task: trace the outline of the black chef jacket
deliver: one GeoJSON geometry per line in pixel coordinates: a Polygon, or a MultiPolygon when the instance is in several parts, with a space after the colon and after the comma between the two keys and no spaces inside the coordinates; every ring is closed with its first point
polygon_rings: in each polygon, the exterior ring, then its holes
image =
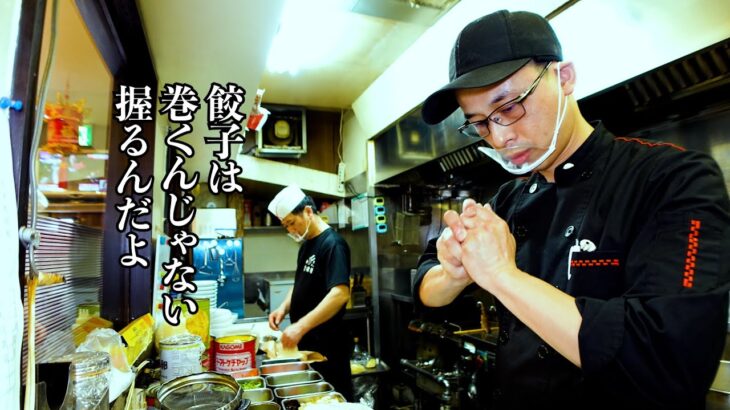
{"type": "MultiPolygon", "coordinates": [[[[586,142],[555,171],[555,183],[548,183],[540,173],[505,183],[490,202],[498,215],[507,221],[517,243],[516,266],[575,297],[583,321],[578,334],[582,370],[570,363],[504,308],[499,306],[500,332],[496,358],[497,380],[492,396],[496,408],[604,408],[622,406],[629,408],[703,408],[705,395],[714,377],[723,348],[727,329],[730,270],[730,204],[721,171],[711,157],[669,144],[613,136],[599,123],[586,142]]],[[[416,296],[424,274],[437,263],[434,237],[419,262],[418,275],[413,287],[416,296]]]]}

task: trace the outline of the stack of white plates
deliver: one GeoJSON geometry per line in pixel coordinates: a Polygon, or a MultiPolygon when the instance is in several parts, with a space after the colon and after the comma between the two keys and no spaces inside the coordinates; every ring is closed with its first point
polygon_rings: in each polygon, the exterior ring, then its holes
{"type": "Polygon", "coordinates": [[[216,308],[212,308],[210,314],[210,331],[211,335],[216,336],[221,336],[224,332],[228,328],[233,325],[238,316],[238,314],[227,309],[216,308]]]}
{"type": "Polygon", "coordinates": [[[197,292],[189,294],[194,298],[199,299],[206,298],[210,300],[210,307],[213,308],[217,306],[217,295],[218,285],[217,281],[213,280],[200,280],[192,282],[197,286],[197,292]]]}

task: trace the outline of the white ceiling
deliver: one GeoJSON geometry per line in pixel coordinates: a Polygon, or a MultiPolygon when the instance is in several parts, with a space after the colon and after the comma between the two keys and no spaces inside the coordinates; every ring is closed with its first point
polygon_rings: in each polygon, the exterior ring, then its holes
{"type": "Polygon", "coordinates": [[[201,92],[213,82],[235,81],[246,89],[249,96],[253,96],[257,88],[265,89],[264,102],[339,109],[347,109],[358,96],[449,7],[459,0],[306,0],[274,0],[258,1],[218,0],[214,2],[195,0],[137,0],[158,76],[161,82],[189,82],[201,92]],[[267,71],[265,67],[277,31],[285,32],[290,24],[297,24],[296,50],[305,55],[319,55],[317,64],[296,73],[267,71]]]}
{"type": "MultiPolygon", "coordinates": [[[[458,0],[417,0],[421,8],[410,7],[409,0],[287,0],[317,12],[312,15],[295,12],[295,21],[306,24],[298,29],[301,51],[306,55],[318,55],[317,63],[294,74],[269,72],[266,66],[277,32],[286,29],[286,0],[137,0],[153,61],[160,83],[185,82],[195,87],[201,97],[205,96],[212,82],[222,83],[235,82],[247,90],[246,102],[241,111],[249,114],[256,88],[266,88],[263,102],[348,110],[364,94],[377,94],[376,114],[360,113],[360,121],[377,129],[381,124],[372,115],[389,118],[417,105],[423,93],[434,87],[425,73],[436,60],[445,65],[447,50],[433,58],[410,61],[407,70],[419,84],[419,93],[403,83],[389,87],[388,100],[396,100],[404,94],[414,95],[415,100],[393,113],[386,100],[376,92],[366,93],[399,57],[458,0]],[[335,33],[336,27],[346,28],[342,33],[335,33]],[[319,39],[306,38],[311,34],[320,35],[319,39]]],[[[666,2],[662,0],[582,0],[554,20],[567,54],[591,69],[584,70],[583,83],[592,87],[589,91],[594,92],[651,68],[643,67],[637,72],[625,72],[647,55],[656,55],[655,66],[727,37],[730,9],[728,0],[684,0],[680,2],[666,2]],[[620,30],[593,30],[597,14],[620,30]],[[601,59],[583,49],[597,43],[604,50],[614,47],[601,59]],[[669,58],[659,51],[679,49],[679,55],[669,58]],[[628,30],[629,23],[644,30],[628,30]],[[588,77],[592,71],[598,77],[588,77]]],[[[89,110],[87,120],[95,123],[95,135],[103,135],[110,116],[108,94],[111,78],[83,25],[73,0],[60,0],[59,43],[49,99],[69,85],[71,101],[86,98],[89,110]]],[[[195,146],[196,156],[187,160],[186,169],[201,171],[201,180],[206,181],[213,146],[202,144],[202,137],[206,132],[205,115],[197,115],[188,141],[195,146]]],[[[483,8],[506,7],[520,8],[537,7],[533,0],[462,0],[458,8],[469,11],[469,18],[483,8]]],[[[419,52],[430,54],[433,47],[429,41],[419,52]]],[[[439,73],[438,84],[446,79],[439,73]]]]}
{"type": "MultiPolygon", "coordinates": [[[[185,82],[193,86],[201,97],[206,95],[212,82],[222,83],[233,82],[243,87],[247,93],[241,112],[249,114],[257,88],[266,89],[262,103],[292,104],[311,108],[348,109],[356,98],[432,24],[457,0],[218,0],[214,2],[198,0],[137,0],[159,83],[185,82]],[[293,74],[268,72],[266,65],[278,31],[295,30],[294,40],[297,45],[295,51],[307,56],[318,54],[317,64],[293,74]],[[293,30],[288,24],[298,24],[293,30]]],[[[201,181],[206,181],[214,146],[202,144],[202,136],[206,131],[205,115],[197,115],[192,125],[195,131],[181,139],[194,146],[196,155],[186,160],[185,169],[200,172],[201,181]]]]}

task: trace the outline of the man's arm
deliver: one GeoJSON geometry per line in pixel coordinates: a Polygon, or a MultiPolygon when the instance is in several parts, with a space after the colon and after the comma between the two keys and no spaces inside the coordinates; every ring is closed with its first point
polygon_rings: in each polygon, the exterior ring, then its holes
{"type": "Polygon", "coordinates": [[[435,250],[432,243],[429,243],[429,247],[419,262],[420,267],[436,258],[439,263],[428,270],[423,277],[417,290],[417,294],[423,304],[430,307],[439,307],[451,303],[473,281],[466,272],[461,260],[462,256],[461,243],[467,234],[458,214],[454,211],[447,211],[443,217],[446,227],[435,243],[435,250]]]}
{"type": "Polygon", "coordinates": [[[298,344],[302,337],[314,328],[322,324],[336,315],[347,302],[350,296],[349,287],[345,283],[331,288],[323,300],[311,311],[302,317],[300,320],[286,328],[282,337],[282,345],[285,347],[292,347],[298,344]]]}
{"type": "Polygon", "coordinates": [[[465,225],[469,228],[467,236],[463,243],[463,263],[470,275],[478,285],[495,296],[510,312],[573,364],[581,368],[581,360],[578,339],[578,334],[582,319],[573,297],[561,291],[542,280],[518,269],[515,263],[515,241],[506,223],[488,206],[482,207],[476,204],[465,205],[465,225]]]}
{"type": "Polygon", "coordinates": [[[439,307],[447,305],[453,301],[472,281],[455,279],[444,270],[443,266],[439,264],[434,266],[426,272],[421,282],[418,293],[421,301],[425,306],[434,307],[439,307]]]}
{"type": "Polygon", "coordinates": [[[279,326],[288,312],[290,311],[291,299],[293,292],[293,286],[289,291],[287,295],[277,309],[271,312],[268,319],[270,328],[273,330],[279,330],[279,326]]]}

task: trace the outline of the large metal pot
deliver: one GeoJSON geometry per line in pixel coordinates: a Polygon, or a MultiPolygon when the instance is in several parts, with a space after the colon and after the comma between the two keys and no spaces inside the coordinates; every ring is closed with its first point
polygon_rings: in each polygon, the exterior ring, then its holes
{"type": "Polygon", "coordinates": [[[243,392],[236,380],[229,375],[212,372],[204,372],[174,379],[162,385],[157,396],[159,402],[162,409],[167,410],[247,410],[251,402],[242,398],[243,392]]]}

